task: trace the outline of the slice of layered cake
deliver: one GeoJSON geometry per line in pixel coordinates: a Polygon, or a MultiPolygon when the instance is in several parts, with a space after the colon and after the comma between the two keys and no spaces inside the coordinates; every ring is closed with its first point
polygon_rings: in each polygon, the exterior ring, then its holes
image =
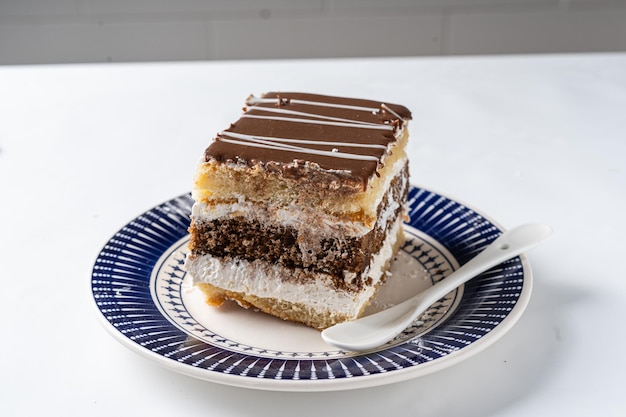
{"type": "Polygon", "coordinates": [[[225,300],[233,300],[245,307],[252,307],[275,316],[321,329],[359,317],[387,276],[393,257],[403,241],[404,205],[408,190],[408,164],[405,148],[408,137],[407,125],[412,113],[403,106],[375,101],[296,93],[267,93],[260,97],[250,96],[239,120],[217,135],[206,151],[198,169],[192,194],[195,201],[192,212],[189,249],[186,267],[194,282],[206,295],[207,303],[218,306],[225,300]]]}

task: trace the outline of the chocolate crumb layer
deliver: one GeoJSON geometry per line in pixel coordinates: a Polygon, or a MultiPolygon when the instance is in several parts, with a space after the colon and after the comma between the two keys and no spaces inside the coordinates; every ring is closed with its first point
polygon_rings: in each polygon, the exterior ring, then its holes
{"type": "MultiPolygon", "coordinates": [[[[194,221],[192,225],[192,238],[190,245],[193,257],[209,254],[215,257],[227,259],[261,260],[270,264],[277,264],[290,268],[300,268],[314,272],[326,273],[332,276],[337,288],[354,291],[359,290],[369,283],[360,276],[370,263],[371,256],[379,251],[385,239],[387,230],[402,212],[402,206],[398,206],[382,225],[379,221],[372,230],[361,237],[339,236],[310,236],[301,234],[299,230],[291,226],[275,225],[264,225],[248,220],[243,216],[223,217],[210,221],[194,221]],[[346,273],[353,274],[354,279],[346,279],[346,273]]],[[[378,215],[388,209],[391,201],[405,201],[408,190],[408,165],[405,165],[400,175],[393,180],[388,191],[390,196],[384,198],[378,208],[378,215]]]]}

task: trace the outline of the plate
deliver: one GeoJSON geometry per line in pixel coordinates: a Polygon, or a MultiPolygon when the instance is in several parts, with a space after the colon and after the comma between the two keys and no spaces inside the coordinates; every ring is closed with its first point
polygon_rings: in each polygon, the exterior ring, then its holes
{"type": "MultiPolygon", "coordinates": [[[[152,208],[123,227],[105,245],[95,261],[90,282],[91,298],[99,316],[107,329],[122,344],[172,370],[194,377],[218,383],[258,389],[290,391],[324,391],[370,387],[422,376],[450,366],[482,350],[507,332],[521,315],[529,300],[532,284],[531,270],[527,260],[522,254],[485,272],[438,301],[399,336],[385,345],[371,351],[358,353],[339,350],[324,344],[319,331],[227,303],[217,309],[205,304],[201,292],[194,288],[183,266],[187,250],[189,216],[193,202],[187,193],[152,208]]],[[[404,224],[407,240],[392,265],[392,274],[365,313],[369,314],[402,301],[439,281],[473,257],[501,233],[501,229],[485,216],[463,204],[424,188],[410,187],[408,204],[409,220],[404,224]]]]}

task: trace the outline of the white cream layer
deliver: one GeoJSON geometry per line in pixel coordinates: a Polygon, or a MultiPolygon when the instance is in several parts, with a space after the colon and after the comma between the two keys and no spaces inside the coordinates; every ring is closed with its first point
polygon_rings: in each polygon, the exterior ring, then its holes
{"type": "Polygon", "coordinates": [[[222,289],[292,303],[296,303],[313,309],[323,314],[340,314],[352,318],[356,318],[375,293],[383,275],[385,266],[393,254],[393,249],[398,240],[399,230],[402,226],[402,219],[400,215],[389,231],[380,251],[373,258],[363,276],[372,278],[372,284],[357,292],[339,290],[333,286],[330,276],[321,274],[319,279],[307,282],[294,282],[283,278],[299,272],[277,265],[269,265],[263,262],[237,260],[225,262],[206,254],[195,258],[188,257],[185,265],[186,269],[193,278],[194,284],[205,282],[222,289]]]}

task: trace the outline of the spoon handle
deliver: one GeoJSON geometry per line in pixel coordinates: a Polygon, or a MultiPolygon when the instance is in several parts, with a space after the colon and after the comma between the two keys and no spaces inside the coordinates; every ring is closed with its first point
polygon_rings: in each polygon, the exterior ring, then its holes
{"type": "Polygon", "coordinates": [[[413,297],[384,311],[352,321],[340,323],[324,330],[321,337],[329,344],[344,349],[355,351],[368,350],[379,346],[391,340],[401,332],[422,313],[434,303],[456,288],[477,275],[533,247],[550,235],[551,231],[550,227],[540,224],[527,224],[504,232],[481,252],[457,270],[428,289],[413,297]]]}
{"type": "Polygon", "coordinates": [[[551,233],[550,227],[542,224],[525,224],[517,227],[503,233],[481,252],[447,277],[443,279],[421,293],[414,301],[414,305],[421,304],[431,305],[445,295],[479,274],[495,266],[524,252],[540,243],[551,233]]]}

